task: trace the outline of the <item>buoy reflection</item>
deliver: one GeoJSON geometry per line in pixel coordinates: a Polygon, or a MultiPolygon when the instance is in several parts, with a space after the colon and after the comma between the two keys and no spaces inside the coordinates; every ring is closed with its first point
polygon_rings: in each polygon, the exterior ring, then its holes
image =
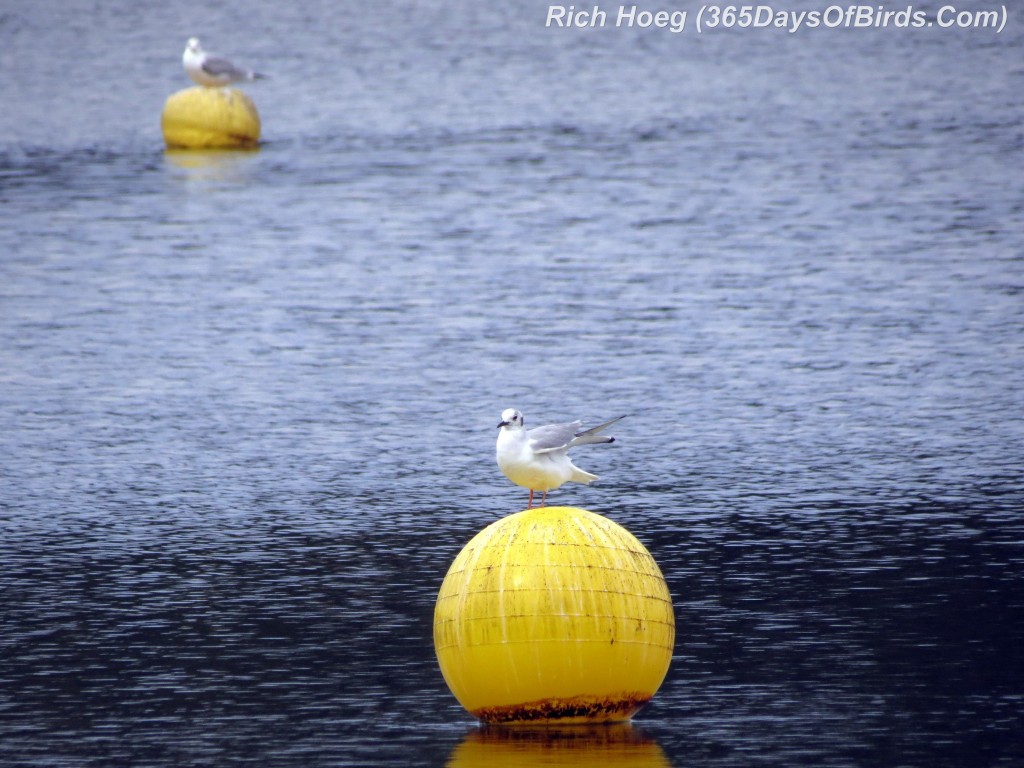
{"type": "Polygon", "coordinates": [[[563,766],[601,766],[605,768],[668,768],[671,764],[658,744],[628,723],[619,724],[535,727],[529,726],[482,726],[470,732],[452,753],[447,763],[448,768],[518,768],[525,765],[563,766]]]}
{"type": "Polygon", "coordinates": [[[249,148],[223,149],[167,149],[164,154],[168,163],[176,169],[186,171],[189,178],[217,181],[222,180],[238,180],[247,178],[249,165],[246,161],[259,152],[259,146],[249,148]]]}

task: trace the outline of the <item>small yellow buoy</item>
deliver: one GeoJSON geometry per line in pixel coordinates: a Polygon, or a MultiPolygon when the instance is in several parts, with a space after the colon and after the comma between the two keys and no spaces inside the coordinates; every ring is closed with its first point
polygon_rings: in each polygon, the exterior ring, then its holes
{"type": "Polygon", "coordinates": [[[207,148],[251,148],[258,145],[260,134],[260,119],[255,106],[250,97],[240,90],[232,88],[210,88],[196,86],[176,92],[167,99],[162,114],[161,125],[166,145],[170,148],[202,149],[207,148]]]}
{"type": "Polygon", "coordinates": [[[670,593],[659,567],[644,546],[624,528],[600,515],[572,507],[541,507],[520,512],[491,524],[472,539],[454,560],[440,589],[434,612],[434,644],[442,674],[457,699],[472,715],[487,723],[558,722],[594,722],[627,720],[656,692],[669,668],[676,633],[670,593]]]}

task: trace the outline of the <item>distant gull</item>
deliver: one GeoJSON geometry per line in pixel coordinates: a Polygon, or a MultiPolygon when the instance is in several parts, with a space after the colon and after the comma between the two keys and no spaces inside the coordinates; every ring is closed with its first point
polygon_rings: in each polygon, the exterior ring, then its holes
{"type": "Polygon", "coordinates": [[[202,48],[198,38],[194,37],[189,39],[183,55],[183,67],[191,79],[198,84],[207,87],[218,87],[241,81],[250,81],[266,77],[254,71],[236,66],[228,60],[206,52],[202,48]]]}
{"type": "Polygon", "coordinates": [[[514,483],[530,490],[528,507],[532,507],[534,491],[542,491],[541,507],[543,506],[548,491],[559,487],[569,481],[588,484],[599,477],[575,467],[567,453],[569,449],[582,445],[614,442],[614,438],[599,433],[624,417],[620,416],[590,429],[582,430],[580,421],[542,426],[527,431],[524,426],[524,416],[517,410],[510,408],[502,412],[496,448],[497,463],[504,474],[514,483]]]}

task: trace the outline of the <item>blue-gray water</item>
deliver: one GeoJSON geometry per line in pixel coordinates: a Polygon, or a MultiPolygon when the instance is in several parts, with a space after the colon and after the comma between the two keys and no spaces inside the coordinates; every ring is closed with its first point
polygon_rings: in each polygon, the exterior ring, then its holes
{"type": "Polygon", "coordinates": [[[1024,37],[1015,6],[1004,31],[948,29],[691,30],[545,30],[546,4],[531,1],[397,3],[34,3],[6,3],[0,25],[0,764],[26,766],[267,764],[281,766],[570,764],[1012,766],[1024,759],[1024,37]],[[432,604],[449,563],[474,533],[527,501],[492,460],[499,412],[512,405],[532,423],[627,414],[613,446],[580,449],[577,462],[602,480],[553,492],[551,500],[607,514],[643,540],[664,570],[677,607],[677,652],[663,687],[627,731],[523,736],[479,730],[446,689],[432,652],[432,604]],[[160,108],[186,81],[179,54],[190,35],[272,77],[247,89],[262,114],[265,144],[254,154],[165,154],[159,129],[160,108]]]}

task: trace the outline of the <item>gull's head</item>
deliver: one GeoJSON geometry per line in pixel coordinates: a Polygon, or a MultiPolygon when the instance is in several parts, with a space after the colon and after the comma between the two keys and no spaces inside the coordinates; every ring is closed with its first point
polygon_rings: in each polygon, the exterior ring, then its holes
{"type": "Polygon", "coordinates": [[[501,420],[497,426],[501,428],[505,427],[518,428],[522,427],[524,423],[523,415],[517,410],[512,408],[510,408],[503,411],[501,415],[501,420]]]}
{"type": "Polygon", "coordinates": [[[187,42],[187,49],[192,52],[199,54],[202,50],[199,39],[195,37],[191,37],[187,42]]]}

